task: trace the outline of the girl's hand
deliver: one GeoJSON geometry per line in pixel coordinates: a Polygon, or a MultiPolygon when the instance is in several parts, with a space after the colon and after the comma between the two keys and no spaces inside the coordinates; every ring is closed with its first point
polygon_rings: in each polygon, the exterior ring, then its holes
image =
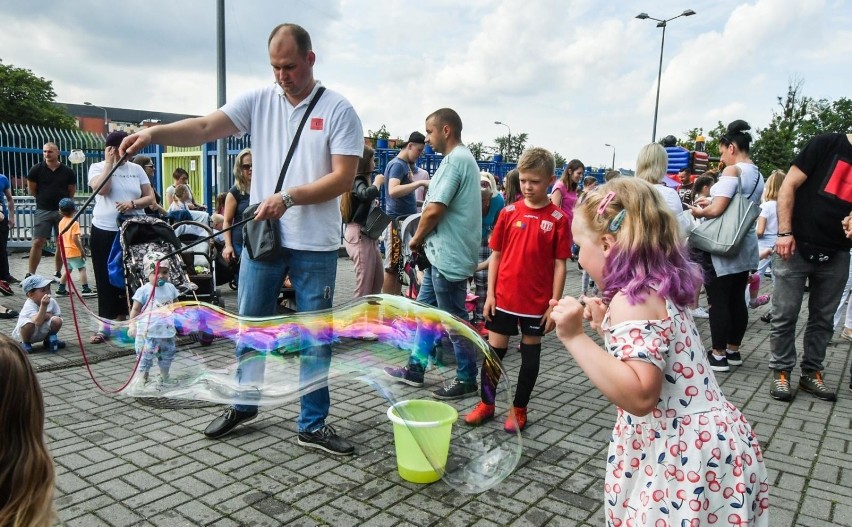
{"type": "Polygon", "coordinates": [[[496,307],[496,300],[494,296],[487,295],[483,308],[483,315],[486,320],[490,322],[492,321],[492,317],[495,313],[496,307]]]}
{"type": "Polygon", "coordinates": [[[601,324],[606,312],[607,308],[599,297],[582,297],[581,301],[585,303],[585,306],[583,314],[585,319],[589,322],[592,329],[601,335],[601,324]]]}
{"type": "Polygon", "coordinates": [[[230,262],[235,261],[235,251],[231,245],[226,245],[222,252],[222,256],[225,261],[230,262]]]}
{"type": "Polygon", "coordinates": [[[544,334],[547,334],[551,332],[555,329],[556,324],[551,315],[553,309],[551,306],[546,312],[543,316],[541,322],[544,327],[544,334]]]}
{"type": "Polygon", "coordinates": [[[562,340],[569,339],[584,333],[583,328],[583,321],[584,307],[578,300],[572,297],[565,297],[558,301],[551,299],[550,301],[551,311],[550,316],[555,324],[557,336],[562,340]]]}

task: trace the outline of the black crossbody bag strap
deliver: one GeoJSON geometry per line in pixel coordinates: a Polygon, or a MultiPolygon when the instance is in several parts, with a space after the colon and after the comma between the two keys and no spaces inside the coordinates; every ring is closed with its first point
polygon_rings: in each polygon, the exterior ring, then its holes
{"type": "Polygon", "coordinates": [[[275,188],[274,194],[281,191],[287,170],[294,154],[295,149],[297,145],[302,131],[310,115],[326,88],[321,85],[309,104],[301,121],[292,141],[281,170],[277,184],[275,188]]]}

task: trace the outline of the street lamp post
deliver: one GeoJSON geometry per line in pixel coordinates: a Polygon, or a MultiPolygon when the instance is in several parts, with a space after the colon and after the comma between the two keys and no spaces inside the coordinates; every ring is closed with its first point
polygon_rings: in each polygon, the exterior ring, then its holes
{"type": "Polygon", "coordinates": [[[507,152],[505,161],[508,162],[510,161],[509,157],[511,152],[511,129],[508,124],[504,123],[500,121],[494,121],[494,124],[499,125],[506,126],[508,130],[507,143],[507,152]]]}
{"type": "Polygon", "coordinates": [[[609,144],[605,144],[606,147],[608,147],[612,148],[613,151],[612,156],[612,170],[615,170],[615,157],[616,153],[615,148],[613,145],[609,144]]]}
{"type": "Polygon", "coordinates": [[[104,135],[108,135],[109,131],[108,122],[108,114],[106,108],[101,107],[93,104],[90,102],[84,102],[83,104],[87,106],[91,106],[103,110],[104,114],[104,135]]]}
{"type": "Polygon", "coordinates": [[[679,15],[668,19],[662,20],[651,17],[646,13],[641,13],[634,18],[643,20],[650,19],[658,22],[657,27],[663,27],[660,56],[658,74],[654,120],[652,136],[652,142],[656,142],[656,131],[659,105],[660,87],[661,75],[665,37],[665,32],[668,22],[684,16],[691,16],[697,13],[691,9],[687,9],[679,15]]]}

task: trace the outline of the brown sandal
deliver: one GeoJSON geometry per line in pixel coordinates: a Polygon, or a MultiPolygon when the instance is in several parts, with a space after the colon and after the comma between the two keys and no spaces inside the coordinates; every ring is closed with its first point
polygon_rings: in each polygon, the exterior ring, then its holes
{"type": "Polygon", "coordinates": [[[103,331],[97,331],[90,339],[90,344],[101,344],[107,342],[108,337],[103,331]]]}

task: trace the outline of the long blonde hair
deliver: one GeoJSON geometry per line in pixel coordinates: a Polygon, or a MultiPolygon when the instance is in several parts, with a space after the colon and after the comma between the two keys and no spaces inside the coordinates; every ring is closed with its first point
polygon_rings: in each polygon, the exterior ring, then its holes
{"type": "Polygon", "coordinates": [[[247,194],[250,190],[250,182],[241,166],[243,159],[246,155],[251,155],[252,153],[250,148],[244,148],[236,156],[233,168],[234,181],[237,187],[242,194],[247,194]]]}
{"type": "Polygon", "coordinates": [[[662,182],[666,172],[668,159],[666,151],[660,144],[656,143],[644,145],[640,150],[637,159],[635,177],[639,178],[652,184],[658,184],[662,182]]]}
{"type": "Polygon", "coordinates": [[[785,172],[779,169],[775,169],[769,176],[766,181],[763,197],[763,201],[772,201],[777,200],[779,191],[786,176],[785,172]]]}
{"type": "Polygon", "coordinates": [[[20,345],[4,335],[0,335],[0,525],[18,527],[46,527],[51,525],[55,516],[52,504],[55,474],[54,465],[44,440],[44,406],[42,392],[35,372],[28,358],[20,345]]]}

